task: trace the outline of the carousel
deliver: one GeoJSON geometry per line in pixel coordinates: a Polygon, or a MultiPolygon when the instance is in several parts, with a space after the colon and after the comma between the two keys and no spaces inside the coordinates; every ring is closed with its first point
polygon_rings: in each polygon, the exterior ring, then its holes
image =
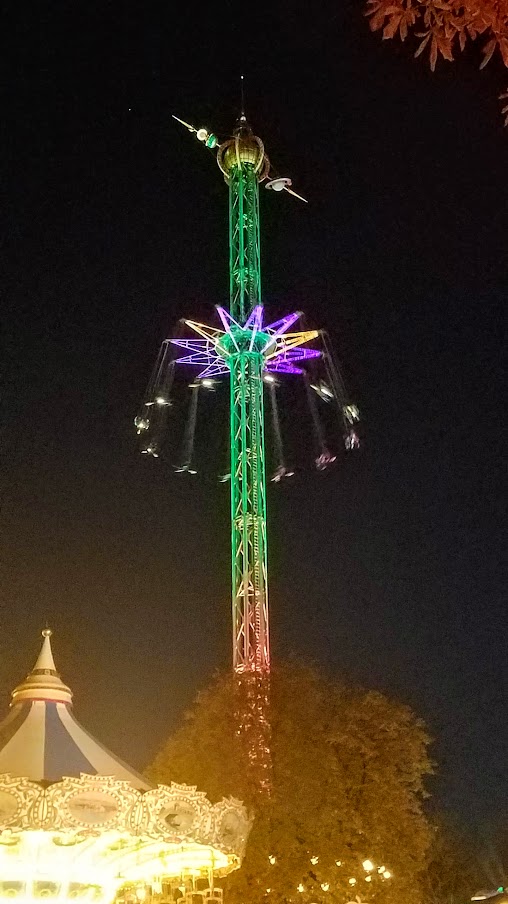
{"type": "Polygon", "coordinates": [[[216,883],[240,865],[250,825],[245,807],[235,799],[224,799],[213,806],[204,793],[191,786],[177,784],[153,786],[91,736],[76,720],[72,711],[72,694],[55,668],[51,645],[51,630],[44,630],[42,649],[33,670],[13,691],[10,713],[0,725],[0,904],[6,899],[15,899],[18,904],[34,904],[48,898],[48,904],[73,900],[101,904],[219,904],[223,893],[216,883]]]}

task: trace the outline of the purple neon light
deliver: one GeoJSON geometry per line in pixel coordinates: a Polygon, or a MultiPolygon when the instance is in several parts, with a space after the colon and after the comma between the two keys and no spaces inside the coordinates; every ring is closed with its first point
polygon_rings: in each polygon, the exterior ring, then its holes
{"type": "MultiPolygon", "coordinates": [[[[249,351],[252,351],[254,345],[255,337],[262,325],[263,317],[263,306],[256,306],[253,311],[254,318],[252,325],[252,331],[249,346],[249,351]]],[[[249,322],[251,319],[249,317],[249,322]]]]}
{"type": "MultiPolygon", "coordinates": [[[[268,360],[265,367],[265,371],[292,374],[302,374],[303,370],[295,365],[294,362],[317,358],[322,354],[319,350],[298,347],[285,350],[283,334],[301,317],[301,312],[293,312],[263,328],[263,305],[256,305],[242,328],[224,307],[217,306],[217,311],[226,331],[237,345],[231,328],[233,324],[238,330],[251,330],[253,338],[260,329],[271,335],[263,350],[264,352],[275,344],[278,349],[272,358],[268,360]]],[[[184,339],[170,339],[171,343],[192,353],[175,359],[175,363],[199,366],[205,365],[204,369],[198,374],[200,378],[228,373],[230,368],[217,349],[221,347],[218,343],[221,332],[217,331],[214,338],[184,339]]]]}
{"type": "Polygon", "coordinates": [[[278,362],[274,359],[268,362],[265,368],[266,371],[270,372],[274,372],[292,374],[302,374],[304,370],[291,364],[284,362],[278,362]]]}
{"type": "Polygon", "coordinates": [[[217,306],[216,309],[223,324],[226,331],[231,335],[231,325],[235,326],[239,329],[243,329],[237,322],[229,313],[226,309],[220,306],[217,306]]]}
{"type": "Polygon", "coordinates": [[[264,310],[262,305],[256,305],[253,309],[246,322],[243,329],[253,328],[256,333],[262,328],[263,318],[263,310],[264,310]]]}
{"type": "Polygon", "coordinates": [[[300,311],[294,313],[287,315],[282,319],[271,324],[264,328],[264,332],[270,333],[270,338],[265,345],[262,352],[266,352],[268,348],[272,347],[279,339],[301,315],[300,311]]]}
{"type": "Polygon", "coordinates": [[[267,332],[271,334],[273,338],[283,334],[294,323],[302,316],[302,312],[294,312],[264,327],[264,332],[267,332]]]}
{"type": "Polygon", "coordinates": [[[198,374],[198,378],[202,378],[224,374],[229,372],[229,368],[223,364],[211,364],[198,374]]]}
{"type": "Polygon", "coordinates": [[[307,348],[299,347],[285,350],[283,349],[279,352],[270,360],[277,363],[282,362],[291,362],[299,360],[305,360],[320,357],[321,353],[320,350],[307,348]]]}
{"type": "Polygon", "coordinates": [[[211,353],[196,353],[176,359],[175,358],[175,363],[182,364],[202,364],[209,365],[217,363],[220,359],[218,356],[211,353]]]}
{"type": "Polygon", "coordinates": [[[209,350],[215,348],[214,342],[210,339],[170,339],[171,343],[184,348],[196,351],[209,350]]]}

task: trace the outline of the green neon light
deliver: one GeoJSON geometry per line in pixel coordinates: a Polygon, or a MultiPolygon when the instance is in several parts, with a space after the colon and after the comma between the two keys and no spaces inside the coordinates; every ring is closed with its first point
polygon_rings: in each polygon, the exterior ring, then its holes
{"type": "MultiPolygon", "coordinates": [[[[264,347],[269,337],[260,333],[252,340],[252,332],[231,328],[230,371],[231,509],[233,649],[234,667],[237,672],[263,674],[269,671],[268,599],[267,574],[265,449],[263,391],[264,347]]],[[[261,303],[260,248],[259,235],[259,192],[258,177],[253,164],[238,160],[229,171],[230,301],[230,315],[243,326],[255,306],[261,303]]]]}
{"type": "Polygon", "coordinates": [[[256,304],[261,303],[260,251],[259,228],[259,195],[258,178],[253,165],[243,163],[232,168],[229,173],[229,225],[230,247],[230,314],[238,321],[243,324],[256,304]]]}
{"type": "MultiPolygon", "coordinates": [[[[238,710],[241,728],[247,743],[247,752],[254,777],[260,789],[270,791],[270,728],[268,711],[270,662],[267,569],[266,487],[263,375],[275,371],[295,374],[303,372],[293,363],[320,352],[303,349],[298,355],[295,350],[317,336],[317,331],[289,331],[301,314],[295,312],[272,323],[264,324],[261,289],[259,197],[259,183],[269,177],[270,165],[262,140],[254,135],[242,113],[230,138],[220,144],[214,134],[174,117],[211,150],[217,149],[217,162],[229,187],[230,311],[220,306],[216,308],[224,329],[189,320],[184,323],[198,335],[198,339],[176,338],[170,341],[186,350],[186,354],[170,362],[200,365],[198,379],[205,386],[205,379],[230,372],[231,537],[232,557],[233,665],[245,697],[238,710]]],[[[268,187],[289,189],[290,179],[267,182],[268,187]]],[[[137,419],[138,432],[148,428],[149,417],[137,419]]]]}
{"type": "MultiPolygon", "coordinates": [[[[317,336],[315,331],[287,332],[299,316],[296,312],[264,327],[261,295],[259,183],[268,177],[270,166],[262,141],[254,135],[242,113],[231,137],[217,147],[217,162],[229,187],[230,309],[217,308],[224,330],[187,320],[186,324],[201,337],[196,340],[173,340],[188,351],[179,361],[204,367],[199,377],[230,371],[231,537],[232,612],[233,618],[233,663],[244,697],[238,712],[253,777],[259,789],[268,791],[270,786],[270,728],[268,712],[270,659],[268,606],[264,394],[263,374],[270,369],[299,373],[292,350],[317,336]]],[[[210,148],[216,147],[215,135],[178,120],[210,148]]]]}

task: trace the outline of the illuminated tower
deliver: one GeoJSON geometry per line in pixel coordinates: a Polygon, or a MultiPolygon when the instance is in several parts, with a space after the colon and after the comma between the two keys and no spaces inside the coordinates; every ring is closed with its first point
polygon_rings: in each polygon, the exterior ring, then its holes
{"type": "MultiPolygon", "coordinates": [[[[255,779],[263,787],[269,785],[269,725],[266,710],[270,661],[267,567],[265,452],[263,378],[265,372],[294,369],[293,360],[308,357],[311,351],[296,348],[318,335],[316,331],[287,333],[300,315],[294,313],[271,325],[263,325],[260,262],[259,183],[268,177],[270,166],[262,141],[254,135],[242,113],[231,137],[218,147],[217,161],[229,188],[230,303],[228,311],[219,306],[218,311],[224,330],[213,329],[191,322],[186,323],[203,337],[197,340],[175,340],[193,353],[180,362],[206,365],[199,375],[203,378],[230,372],[231,507],[233,668],[242,680],[245,693],[243,711],[240,716],[255,779]]],[[[217,145],[216,137],[198,129],[197,136],[211,148],[217,145]]]]}
{"type": "MultiPolygon", "coordinates": [[[[195,365],[201,368],[193,382],[192,423],[188,435],[193,436],[198,389],[221,375],[230,374],[230,448],[233,663],[240,687],[239,728],[245,740],[253,782],[263,791],[270,787],[270,733],[268,713],[270,660],[267,560],[264,384],[275,380],[276,373],[304,374],[298,363],[321,356],[320,350],[301,347],[319,335],[317,330],[295,331],[291,330],[301,316],[300,312],[292,313],[273,323],[265,323],[261,286],[260,258],[259,186],[261,182],[274,191],[285,191],[300,198],[291,188],[291,179],[270,177],[270,163],[260,138],[255,135],[242,112],[230,137],[222,142],[205,128],[197,129],[182,120],[178,120],[214,153],[229,190],[230,307],[217,307],[221,328],[189,320],[183,322],[198,338],[173,338],[164,342],[154,372],[143,409],[135,422],[139,433],[148,433],[142,451],[158,457],[157,426],[166,418],[171,402],[169,397],[175,364],[195,365]],[[184,356],[175,359],[170,348],[175,345],[187,351],[184,356]]],[[[316,464],[321,471],[333,460],[322,442],[316,464]]],[[[351,411],[356,408],[340,404],[340,409],[351,442],[351,411]]],[[[329,378],[336,386],[334,398],[342,398],[342,390],[332,372],[329,378]]],[[[181,470],[195,473],[189,453],[181,470]]],[[[275,481],[289,473],[281,460],[275,481]]]]}
{"type": "MultiPolygon", "coordinates": [[[[262,788],[269,787],[269,724],[267,709],[270,660],[267,564],[265,445],[264,424],[264,377],[272,372],[300,373],[294,361],[319,355],[319,351],[298,347],[319,335],[317,331],[289,332],[300,313],[291,314],[272,324],[264,324],[261,285],[260,258],[259,184],[269,176],[270,164],[261,139],[255,136],[242,112],[231,137],[219,145],[217,138],[204,129],[197,130],[185,124],[210,149],[217,149],[217,161],[229,189],[230,309],[217,307],[223,330],[188,321],[184,322],[202,337],[198,339],[174,339],[174,343],[191,352],[176,363],[202,365],[199,377],[205,379],[224,373],[230,373],[230,436],[233,664],[244,692],[240,724],[245,737],[254,780],[262,788]]],[[[289,190],[290,180],[276,179],[267,183],[276,190],[289,190]]]]}

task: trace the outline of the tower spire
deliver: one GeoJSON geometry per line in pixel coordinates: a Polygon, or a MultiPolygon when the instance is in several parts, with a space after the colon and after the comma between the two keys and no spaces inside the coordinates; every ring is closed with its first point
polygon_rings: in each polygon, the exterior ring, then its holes
{"type": "Polygon", "coordinates": [[[244,82],[244,75],[242,74],[240,78],[242,83],[240,84],[241,90],[241,101],[240,116],[240,120],[246,121],[245,106],[244,82]]]}
{"type": "Polygon", "coordinates": [[[22,682],[13,690],[11,707],[23,702],[42,700],[60,703],[71,704],[72,700],[72,692],[69,687],[65,685],[56,669],[51,646],[51,640],[52,632],[50,628],[46,628],[42,631],[43,641],[38,658],[32,670],[22,682]]]}
{"type": "Polygon", "coordinates": [[[52,635],[52,631],[47,624],[44,630],[42,630],[41,634],[43,638],[43,642],[40,653],[33,670],[39,672],[51,672],[56,674],[56,668],[53,657],[50,639],[52,635]]]}

